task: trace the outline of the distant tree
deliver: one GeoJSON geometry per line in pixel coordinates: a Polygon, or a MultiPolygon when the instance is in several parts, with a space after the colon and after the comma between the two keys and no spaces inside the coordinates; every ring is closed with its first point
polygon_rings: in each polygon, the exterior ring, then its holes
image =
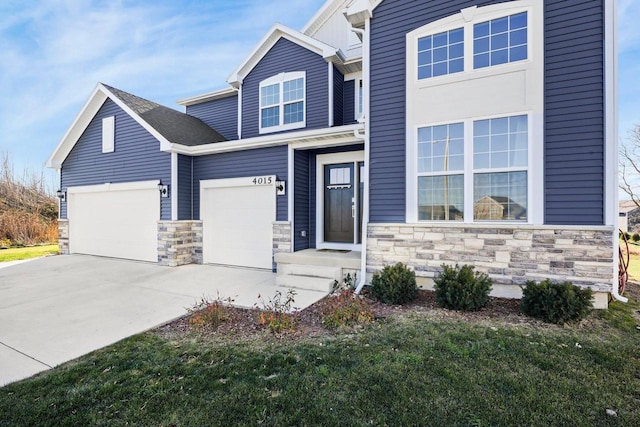
{"type": "Polygon", "coordinates": [[[629,133],[629,138],[624,141],[620,146],[620,154],[619,158],[620,166],[620,183],[619,187],[625,192],[638,207],[640,207],[640,125],[636,125],[629,133]]]}

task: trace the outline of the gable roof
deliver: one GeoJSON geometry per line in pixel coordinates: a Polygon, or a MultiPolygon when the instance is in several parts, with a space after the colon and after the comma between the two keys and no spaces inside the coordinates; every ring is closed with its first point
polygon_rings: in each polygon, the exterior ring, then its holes
{"type": "Polygon", "coordinates": [[[190,146],[225,141],[224,137],[199,119],[107,85],[98,83],[84,106],[46,163],[47,167],[59,169],[64,161],[96,114],[107,99],[110,99],[157,139],[162,144],[169,144],[173,143],[190,146]]]}
{"type": "Polygon", "coordinates": [[[292,42],[320,55],[327,60],[331,60],[335,59],[339,62],[343,62],[344,56],[339,50],[322,42],[281,24],[277,23],[271,28],[245,60],[231,73],[227,79],[228,83],[237,88],[241,84],[243,80],[277,42],[280,38],[285,38],[292,42]]]}

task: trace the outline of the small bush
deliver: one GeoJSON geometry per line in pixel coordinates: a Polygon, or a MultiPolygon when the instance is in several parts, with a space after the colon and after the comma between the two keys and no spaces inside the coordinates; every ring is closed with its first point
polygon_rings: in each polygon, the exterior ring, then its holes
{"type": "Polygon", "coordinates": [[[296,291],[289,289],[284,300],[281,291],[276,291],[275,296],[265,301],[259,294],[258,298],[262,307],[258,307],[260,310],[258,321],[260,325],[265,326],[273,333],[281,333],[295,330],[295,317],[290,313],[294,310],[293,306],[296,291]]]}
{"type": "Polygon", "coordinates": [[[528,281],[523,291],[523,297],[521,301],[521,308],[522,312],[530,316],[540,318],[551,323],[562,324],[571,321],[577,321],[585,317],[592,307],[592,299],[593,293],[591,289],[578,287],[569,282],[554,283],[547,279],[539,283],[532,281],[528,281]]]}
{"type": "Polygon", "coordinates": [[[636,242],[640,241],[640,234],[636,233],[635,232],[632,236],[632,241],[638,243],[636,242]]]}
{"type": "Polygon", "coordinates": [[[413,301],[417,295],[417,289],[415,273],[400,262],[393,266],[385,266],[381,272],[374,274],[371,283],[371,295],[377,300],[386,304],[404,304],[413,301]]]}
{"type": "Polygon", "coordinates": [[[326,305],[322,312],[323,320],[323,324],[329,328],[336,329],[343,327],[369,323],[373,320],[374,316],[371,306],[367,301],[360,296],[355,294],[352,289],[344,289],[327,298],[326,305]]]}
{"type": "Polygon", "coordinates": [[[352,275],[349,273],[347,273],[343,280],[341,284],[338,280],[334,280],[332,288],[332,293],[339,292],[343,290],[351,290],[355,289],[357,281],[357,274],[352,275]]]}
{"type": "Polygon", "coordinates": [[[189,319],[189,323],[194,326],[201,329],[208,328],[216,329],[222,322],[230,319],[228,308],[225,304],[231,304],[234,300],[230,298],[222,299],[219,295],[216,300],[212,301],[205,297],[192,307],[186,310],[192,315],[189,319]]]}
{"type": "Polygon", "coordinates": [[[455,310],[474,311],[479,310],[487,304],[492,286],[492,281],[485,273],[473,272],[474,267],[468,265],[452,267],[442,264],[443,271],[438,274],[434,280],[435,284],[434,288],[437,302],[441,307],[455,310]]]}

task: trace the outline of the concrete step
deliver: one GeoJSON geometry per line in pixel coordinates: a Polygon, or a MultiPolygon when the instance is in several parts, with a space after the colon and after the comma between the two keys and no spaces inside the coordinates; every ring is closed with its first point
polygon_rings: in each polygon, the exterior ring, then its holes
{"type": "Polygon", "coordinates": [[[338,267],[333,267],[299,264],[292,264],[280,263],[277,267],[277,275],[280,276],[287,275],[325,278],[335,280],[340,280],[342,270],[338,267]]]}
{"type": "Polygon", "coordinates": [[[276,277],[276,285],[281,287],[314,291],[328,293],[332,290],[335,279],[295,275],[280,275],[276,277]]]}

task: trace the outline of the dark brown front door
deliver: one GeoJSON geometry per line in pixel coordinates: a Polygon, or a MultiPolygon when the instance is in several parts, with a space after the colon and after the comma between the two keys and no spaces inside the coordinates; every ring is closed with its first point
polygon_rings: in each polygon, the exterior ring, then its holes
{"type": "Polygon", "coordinates": [[[354,163],[324,165],[324,242],[349,243],[354,243],[355,195],[354,163]]]}

